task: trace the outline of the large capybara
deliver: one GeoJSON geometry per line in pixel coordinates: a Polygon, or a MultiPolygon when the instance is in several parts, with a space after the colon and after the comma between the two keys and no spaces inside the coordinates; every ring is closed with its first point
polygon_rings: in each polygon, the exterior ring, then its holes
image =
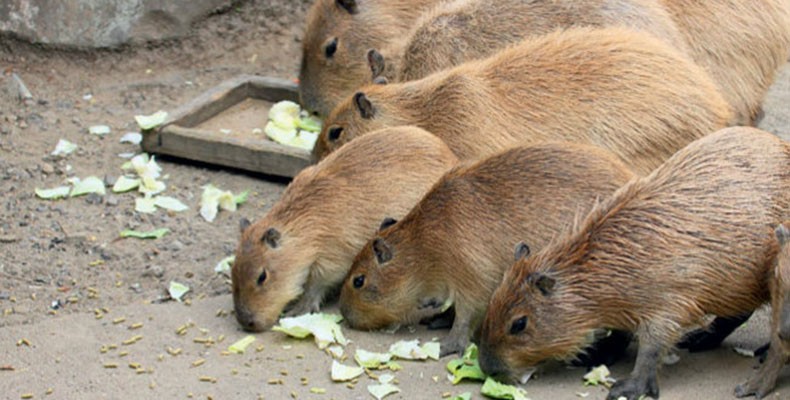
{"type": "Polygon", "coordinates": [[[433,133],[445,141],[460,159],[481,157],[514,145],[557,140],[597,145],[611,151],[636,173],[645,175],[679,149],[694,140],[727,125],[732,117],[730,109],[704,71],[669,46],[649,35],[621,28],[598,29],[576,28],[529,39],[488,59],[470,62],[416,81],[365,87],[338,106],[325,121],[313,154],[319,159],[354,138],[386,126],[417,125],[433,133]]]}
{"type": "Polygon", "coordinates": [[[441,0],[316,0],[308,12],[305,33],[303,39],[303,52],[299,77],[299,87],[301,102],[305,108],[324,116],[337,104],[357,88],[370,81],[370,69],[364,57],[370,48],[385,49],[397,43],[399,48],[403,46],[404,37],[413,26],[416,19],[425,11],[441,0]]]}
{"type": "Polygon", "coordinates": [[[729,317],[747,314],[769,300],[768,281],[773,273],[772,261],[777,251],[773,228],[790,215],[790,145],[773,135],[750,127],[727,128],[691,143],[645,178],[632,180],[596,207],[582,220],[536,254],[519,261],[506,271],[502,283],[494,292],[481,327],[479,358],[482,371],[501,379],[513,379],[546,360],[570,358],[587,345],[592,335],[603,328],[634,332],[640,341],[634,372],[614,385],[607,398],[635,400],[644,394],[658,399],[657,369],[662,355],[688,330],[702,325],[706,315],[729,317]]]}
{"type": "Polygon", "coordinates": [[[706,70],[720,89],[726,101],[733,105],[738,123],[744,125],[753,123],[760,115],[762,101],[778,69],[785,64],[790,53],[790,0],[658,0],[668,11],[681,33],[685,36],[687,45],[695,62],[706,70]]]}
{"type": "Polygon", "coordinates": [[[752,395],[759,399],[763,398],[773,390],[778,376],[784,365],[790,362],[790,243],[790,221],[787,221],[776,229],[775,233],[780,249],[775,265],[775,272],[771,279],[771,290],[772,320],[771,331],[772,335],[769,349],[765,360],[759,370],[749,381],[735,388],[736,397],[744,397],[752,395]]]}
{"type": "Polygon", "coordinates": [[[469,341],[470,334],[478,325],[491,294],[500,282],[505,269],[512,264],[514,251],[541,248],[573,221],[574,215],[588,212],[598,199],[608,196],[634,176],[627,167],[609,152],[594,146],[558,142],[511,148],[483,160],[462,164],[446,173],[415,207],[400,222],[390,221],[363,249],[356,259],[341,289],[341,312],[351,328],[374,329],[402,323],[412,323],[440,313],[443,305],[454,304],[455,320],[449,335],[441,343],[441,355],[463,352],[469,341]],[[523,240],[528,246],[516,246],[523,240]]]}
{"type": "Polygon", "coordinates": [[[317,311],[328,292],[338,288],[350,267],[354,257],[375,233],[382,219],[388,216],[399,217],[405,215],[443,174],[458,161],[441,140],[419,128],[411,127],[398,127],[383,130],[358,141],[297,175],[277,202],[263,219],[243,229],[231,275],[236,316],[243,328],[253,331],[265,330],[275,323],[287,305],[291,315],[317,311]]]}
{"type": "Polygon", "coordinates": [[[671,17],[657,0],[593,0],[589,1],[567,0],[544,1],[524,0],[504,0],[498,1],[476,0],[455,0],[436,7],[420,17],[405,46],[381,51],[382,57],[378,60],[386,60],[386,67],[377,65],[376,70],[384,72],[384,76],[391,81],[405,81],[423,78],[431,73],[456,66],[466,61],[485,58],[528,37],[548,34],[556,30],[582,26],[599,27],[623,26],[649,33],[687,54],[685,41],[671,17]]]}

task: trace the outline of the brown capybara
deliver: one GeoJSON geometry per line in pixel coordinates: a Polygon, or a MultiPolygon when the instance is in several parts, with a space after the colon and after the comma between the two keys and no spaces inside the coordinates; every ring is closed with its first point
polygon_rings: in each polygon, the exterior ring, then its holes
{"type": "Polygon", "coordinates": [[[317,311],[328,292],[338,288],[350,267],[354,257],[377,230],[382,219],[388,216],[404,216],[443,174],[458,161],[443,142],[424,130],[413,127],[398,127],[381,130],[363,141],[359,141],[299,173],[265,217],[243,230],[231,274],[236,318],[245,329],[258,331],[266,329],[276,322],[287,305],[291,315],[317,311]]]}
{"type": "Polygon", "coordinates": [[[737,123],[743,125],[751,124],[760,116],[763,98],[773,80],[778,69],[785,64],[790,53],[790,0],[658,0],[667,9],[679,31],[683,34],[694,61],[709,73],[712,79],[719,87],[724,99],[733,105],[737,123]]]}
{"type": "Polygon", "coordinates": [[[774,274],[771,278],[771,286],[772,324],[771,328],[772,336],[766,359],[758,371],[747,383],[737,386],[735,390],[736,397],[744,397],[752,395],[759,399],[763,398],[773,390],[778,376],[784,365],[790,362],[790,243],[790,221],[786,221],[776,229],[775,233],[780,249],[776,259],[774,274]]]}
{"type": "Polygon", "coordinates": [[[386,48],[402,41],[407,32],[412,28],[415,21],[423,12],[437,4],[441,0],[316,0],[308,12],[303,40],[303,52],[299,77],[299,90],[302,105],[309,110],[323,116],[327,115],[332,108],[355,89],[370,81],[370,69],[364,58],[370,48],[386,48]]]}
{"type": "Polygon", "coordinates": [[[657,370],[662,354],[674,345],[684,332],[703,323],[706,315],[730,317],[749,313],[768,300],[772,262],[777,250],[772,228],[790,216],[790,145],[773,135],[753,128],[738,127],[720,130],[685,147],[649,175],[629,182],[536,254],[518,261],[508,269],[490,301],[481,328],[479,358],[482,371],[501,379],[513,379],[546,360],[570,358],[586,345],[594,333],[604,328],[635,332],[639,342],[637,360],[631,376],[615,383],[607,398],[635,400],[644,394],[658,399],[657,370]]]}
{"type": "Polygon", "coordinates": [[[531,36],[545,35],[559,29],[582,26],[601,27],[622,26],[649,33],[687,54],[685,41],[667,12],[656,0],[592,0],[588,1],[568,0],[541,1],[527,0],[456,0],[439,6],[425,13],[417,22],[408,40],[399,53],[391,53],[398,48],[380,51],[388,67],[378,66],[377,70],[385,72],[384,76],[391,81],[405,81],[423,78],[431,73],[456,66],[466,61],[485,58],[508,46],[531,36]]]}
{"type": "Polygon", "coordinates": [[[611,194],[634,176],[627,167],[609,152],[593,146],[557,142],[512,148],[476,162],[468,162],[449,170],[403,219],[383,228],[363,249],[356,259],[341,289],[341,312],[351,328],[374,329],[402,323],[412,323],[440,313],[442,306],[452,302],[455,308],[455,321],[449,334],[441,343],[441,354],[462,353],[468,344],[470,334],[478,325],[490,296],[501,280],[504,270],[513,263],[514,248],[522,241],[535,250],[545,245],[567,225],[571,224],[576,213],[589,211],[598,199],[611,194]]]}
{"type": "Polygon", "coordinates": [[[517,144],[528,144],[557,140],[597,145],[611,151],[636,173],[645,175],[679,149],[694,140],[727,125],[731,118],[730,109],[705,73],[674,49],[649,35],[621,28],[596,29],[576,28],[526,40],[488,59],[470,62],[416,81],[365,87],[338,106],[325,121],[313,152],[317,160],[354,138],[386,126],[417,125],[442,138],[461,160],[481,157],[517,144]]]}

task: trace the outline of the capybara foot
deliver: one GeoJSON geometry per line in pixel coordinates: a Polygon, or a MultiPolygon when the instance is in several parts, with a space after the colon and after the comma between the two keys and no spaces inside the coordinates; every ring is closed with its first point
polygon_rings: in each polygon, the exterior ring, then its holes
{"type": "Polygon", "coordinates": [[[440,346],[440,357],[444,357],[452,354],[462,355],[464,351],[468,344],[468,340],[463,340],[453,336],[454,335],[449,335],[442,340],[440,346]]]}
{"type": "Polygon", "coordinates": [[[732,317],[717,317],[707,329],[702,329],[691,332],[678,344],[678,348],[683,348],[693,353],[711,350],[719,347],[721,343],[728,336],[736,329],[749,319],[751,312],[740,316],[732,317]]]}
{"type": "Polygon", "coordinates": [[[606,400],[617,400],[623,397],[629,400],[638,400],[643,395],[648,396],[654,399],[658,399],[659,395],[658,383],[654,375],[653,377],[646,379],[638,377],[634,377],[617,381],[610,390],[606,400]]]}
{"type": "Polygon", "coordinates": [[[774,384],[768,384],[757,375],[745,383],[736,386],[734,393],[737,398],[741,398],[751,396],[753,396],[757,399],[761,399],[773,390],[774,384]]]}
{"type": "Polygon", "coordinates": [[[572,365],[590,368],[602,365],[611,366],[623,356],[632,339],[632,334],[628,332],[614,330],[609,335],[598,340],[582,352],[577,357],[572,363],[572,365]]]}

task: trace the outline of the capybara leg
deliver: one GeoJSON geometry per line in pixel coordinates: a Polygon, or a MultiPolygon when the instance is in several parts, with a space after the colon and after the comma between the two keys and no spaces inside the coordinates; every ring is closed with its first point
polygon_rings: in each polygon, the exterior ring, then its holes
{"type": "Polygon", "coordinates": [[[781,346],[776,343],[772,343],[767,355],[766,360],[758,371],[756,371],[750,379],[746,383],[738,385],[735,389],[735,396],[739,398],[753,395],[758,399],[763,398],[774,389],[777,378],[787,359],[782,353],[781,346]]]}
{"type": "Polygon", "coordinates": [[[314,313],[319,312],[321,304],[328,290],[326,286],[315,283],[313,279],[309,279],[305,286],[305,291],[299,299],[290,309],[285,312],[286,316],[297,316],[308,313],[314,313]]]}
{"type": "Polygon", "coordinates": [[[447,329],[452,327],[455,317],[455,312],[454,307],[451,307],[441,314],[424,319],[421,323],[426,325],[429,330],[447,329]]]}
{"type": "Polygon", "coordinates": [[[448,335],[441,341],[440,350],[440,356],[442,357],[454,354],[462,354],[468,345],[469,343],[469,336],[471,321],[471,312],[456,308],[456,316],[452,327],[448,335]]]}
{"type": "Polygon", "coordinates": [[[736,329],[749,319],[751,312],[750,313],[734,317],[716,317],[708,328],[694,331],[685,336],[682,341],[678,344],[678,348],[684,348],[691,352],[698,352],[710,350],[718,348],[723,340],[728,336],[736,329]]]}
{"type": "Polygon", "coordinates": [[[631,341],[633,336],[630,332],[613,330],[609,335],[598,340],[579,354],[572,364],[576,366],[581,366],[590,368],[602,365],[611,366],[623,356],[631,341]]]}
{"type": "Polygon", "coordinates": [[[661,354],[664,348],[659,340],[649,333],[649,327],[645,332],[639,335],[639,345],[636,362],[630,377],[625,379],[619,380],[613,385],[607,397],[607,400],[617,400],[622,397],[628,400],[638,400],[643,395],[658,399],[659,395],[659,391],[657,379],[657,369],[661,358],[661,354]]]}
{"type": "Polygon", "coordinates": [[[754,351],[754,354],[760,364],[764,363],[766,360],[769,353],[771,347],[771,343],[769,342],[768,342],[754,351]]]}

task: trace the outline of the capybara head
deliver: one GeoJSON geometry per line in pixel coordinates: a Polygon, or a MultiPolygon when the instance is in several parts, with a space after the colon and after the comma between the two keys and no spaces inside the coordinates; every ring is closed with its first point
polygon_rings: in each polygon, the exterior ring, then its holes
{"type": "Polygon", "coordinates": [[[380,231],[376,237],[368,242],[357,256],[342,286],[340,300],[342,314],[351,327],[358,329],[375,329],[382,328],[398,323],[414,324],[422,319],[439,313],[447,295],[440,281],[431,279],[419,274],[414,274],[410,266],[428,261],[420,259],[420,244],[411,239],[395,220],[387,218],[382,222],[380,231]]]}
{"type": "Polygon", "coordinates": [[[550,359],[566,360],[571,359],[590,344],[595,332],[588,324],[592,317],[583,310],[586,302],[569,281],[558,273],[541,253],[531,256],[519,246],[516,251],[517,262],[506,273],[501,284],[494,293],[489,303],[480,332],[480,366],[485,373],[505,381],[516,381],[542,363],[550,359]]]}
{"type": "MultiPolygon", "coordinates": [[[[777,329],[779,337],[784,341],[788,343],[786,350],[790,352],[790,221],[787,221],[776,228],[775,234],[780,246],[780,251],[777,257],[776,274],[779,286],[777,296],[778,304],[776,301],[773,306],[779,308],[777,329]]],[[[774,314],[776,319],[776,311],[774,314]]]]}
{"type": "Polygon", "coordinates": [[[361,5],[355,0],[317,0],[308,12],[307,25],[303,42],[303,52],[299,77],[300,97],[303,107],[324,117],[329,111],[355,88],[370,80],[370,71],[365,61],[366,48],[362,48],[359,27],[355,25],[354,20],[359,17],[361,5]]]}
{"type": "Polygon", "coordinates": [[[305,243],[287,228],[265,218],[252,225],[247,221],[242,222],[242,236],[236,252],[236,260],[231,268],[233,297],[237,320],[246,331],[261,331],[267,329],[277,322],[283,309],[303,292],[303,286],[310,266],[315,260],[315,244],[305,243]]]}
{"type": "Polygon", "coordinates": [[[387,106],[384,101],[379,101],[380,93],[386,85],[371,85],[363,88],[339,104],[329,115],[324,122],[320,133],[313,150],[313,157],[314,161],[320,160],[343,145],[363,134],[389,126],[409,125],[409,121],[392,117],[391,107],[387,106]]]}

